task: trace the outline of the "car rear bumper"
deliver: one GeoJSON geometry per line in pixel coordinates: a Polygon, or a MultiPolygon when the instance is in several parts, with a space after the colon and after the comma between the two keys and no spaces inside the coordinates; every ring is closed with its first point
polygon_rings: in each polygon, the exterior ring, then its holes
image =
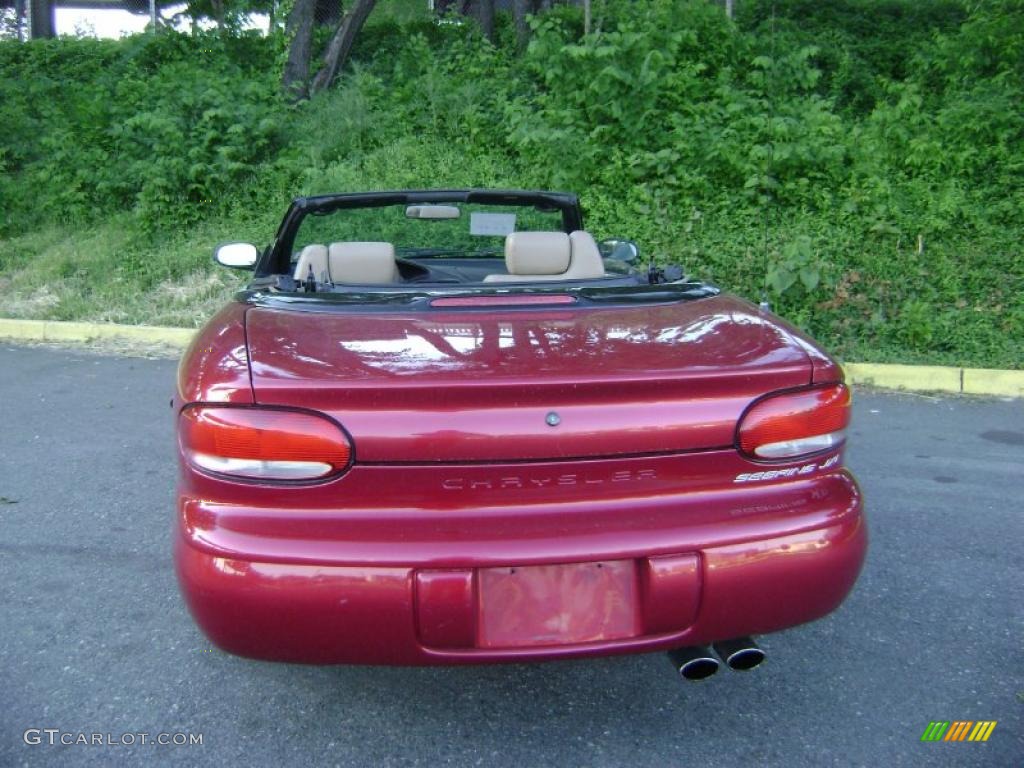
{"type": "Polygon", "coordinates": [[[532,510],[514,532],[486,511],[468,519],[463,509],[458,526],[439,539],[420,536],[412,518],[380,546],[360,538],[359,520],[353,519],[349,535],[330,540],[305,530],[314,524],[290,511],[245,508],[237,504],[214,504],[184,492],[180,498],[175,558],[181,588],[195,620],[210,639],[224,651],[257,659],[326,664],[451,664],[580,657],[664,649],[780,630],[819,618],[835,609],[852,589],[865,555],[867,539],[859,487],[844,469],[799,480],[654,499],[632,505],[620,499],[603,519],[600,511],[532,510]]]}

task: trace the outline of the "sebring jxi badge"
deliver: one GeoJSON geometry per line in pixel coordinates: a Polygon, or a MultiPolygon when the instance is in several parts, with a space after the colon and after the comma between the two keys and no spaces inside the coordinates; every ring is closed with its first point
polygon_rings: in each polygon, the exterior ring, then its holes
{"type": "Polygon", "coordinates": [[[732,483],[741,483],[772,480],[782,478],[790,478],[809,474],[817,470],[828,469],[837,463],[839,459],[838,455],[831,457],[821,464],[813,463],[795,467],[791,467],[748,473],[742,473],[736,476],[732,483]]]}

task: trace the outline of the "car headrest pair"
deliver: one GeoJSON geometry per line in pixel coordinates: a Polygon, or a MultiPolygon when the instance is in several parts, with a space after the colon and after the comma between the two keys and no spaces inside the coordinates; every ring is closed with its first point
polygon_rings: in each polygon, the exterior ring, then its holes
{"type": "MultiPolygon", "coordinates": [[[[505,258],[507,274],[493,274],[485,277],[485,282],[519,282],[587,279],[605,276],[603,261],[593,237],[586,231],[578,230],[568,234],[561,232],[513,232],[505,239],[505,258]]],[[[295,280],[307,280],[311,272],[317,281],[324,283],[361,284],[390,284],[400,281],[393,244],[386,242],[369,242],[350,241],[333,243],[328,246],[316,244],[306,246],[300,254],[294,274],[295,280]]]]}

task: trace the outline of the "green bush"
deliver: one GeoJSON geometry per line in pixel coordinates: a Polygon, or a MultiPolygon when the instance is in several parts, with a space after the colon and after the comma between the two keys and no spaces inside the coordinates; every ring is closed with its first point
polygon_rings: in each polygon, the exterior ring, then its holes
{"type": "MultiPolygon", "coordinates": [[[[50,220],[86,222],[113,211],[134,210],[144,228],[181,225],[211,215],[222,215],[239,188],[254,187],[258,168],[280,148],[281,107],[270,68],[259,71],[247,63],[268,41],[250,37],[226,38],[213,34],[194,37],[170,33],[156,37],[144,36],[118,42],[77,39],[0,44],[0,120],[11,127],[5,134],[4,156],[9,174],[17,174],[32,194],[33,219],[42,211],[50,220]]],[[[7,221],[7,228],[18,228],[17,222],[7,221]]]]}
{"type": "Polygon", "coordinates": [[[144,35],[120,41],[62,40],[0,46],[0,285],[22,297],[0,312],[37,316],[105,315],[99,308],[111,290],[153,292],[155,317],[191,319],[167,297],[173,280],[186,280],[204,298],[207,255],[182,256],[203,237],[268,239],[286,200],[296,194],[402,187],[483,186],[570,188],[581,194],[591,229],[600,236],[632,236],[647,255],[756,299],[766,294],[778,309],[845,357],[1024,367],[1024,110],[1024,0],[914,2],[910,0],[744,0],[735,23],[706,0],[639,0],[595,5],[594,32],[585,38],[580,9],[561,5],[535,19],[527,51],[516,53],[509,16],[499,13],[497,46],[485,40],[472,24],[434,24],[417,4],[376,11],[356,45],[353,59],[332,91],[294,107],[276,95],[284,41],[236,32],[144,35]],[[102,257],[84,258],[69,241],[77,227],[88,233],[91,249],[116,225],[117,284],[103,287],[102,257]],[[55,289],[31,265],[45,257],[55,263],[55,289]]]}

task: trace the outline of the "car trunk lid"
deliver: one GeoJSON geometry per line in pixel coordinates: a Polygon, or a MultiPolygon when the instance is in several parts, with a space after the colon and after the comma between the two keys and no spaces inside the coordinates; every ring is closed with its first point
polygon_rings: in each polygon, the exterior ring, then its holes
{"type": "Polygon", "coordinates": [[[769,391],[809,384],[812,364],[803,348],[766,314],[737,298],[724,295],[700,300],[640,306],[569,306],[367,311],[305,311],[256,306],[245,315],[254,393],[258,403],[315,409],[336,418],[352,435],[357,463],[474,462],[584,458],[689,451],[731,446],[738,418],[753,399],[769,391]]]}

